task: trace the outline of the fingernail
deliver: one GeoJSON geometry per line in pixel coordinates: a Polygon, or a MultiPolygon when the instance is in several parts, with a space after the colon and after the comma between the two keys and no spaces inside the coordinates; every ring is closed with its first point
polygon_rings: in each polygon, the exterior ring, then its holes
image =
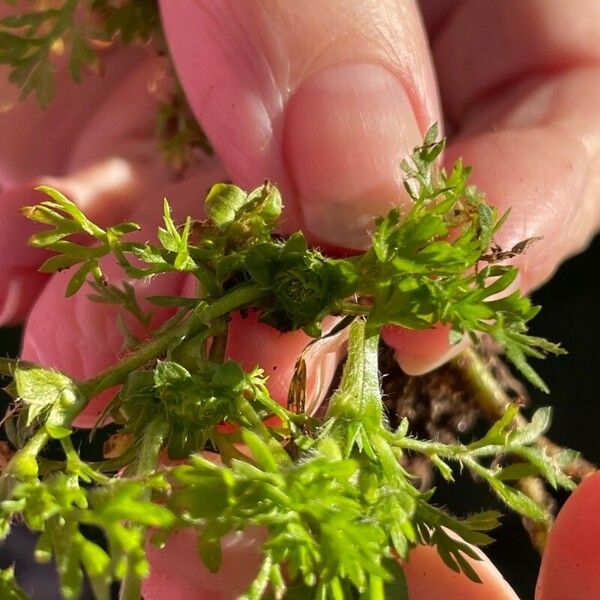
{"type": "Polygon", "coordinates": [[[421,134],[407,92],[399,79],[384,67],[371,64],[351,64],[327,69],[312,76],[295,91],[289,102],[285,118],[283,144],[284,159],[303,215],[304,227],[309,235],[325,242],[349,248],[361,248],[365,246],[374,217],[388,212],[391,207],[406,198],[402,185],[400,163],[421,140],[421,134]]]}

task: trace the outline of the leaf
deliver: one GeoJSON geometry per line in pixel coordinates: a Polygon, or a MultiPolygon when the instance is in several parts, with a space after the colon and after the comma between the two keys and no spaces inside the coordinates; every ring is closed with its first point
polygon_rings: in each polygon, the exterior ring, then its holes
{"type": "Polygon", "coordinates": [[[266,444],[255,434],[248,430],[243,430],[242,435],[244,442],[250,449],[254,458],[260,466],[263,469],[267,472],[277,473],[278,469],[278,463],[266,444]]]}
{"type": "Polygon", "coordinates": [[[189,234],[192,222],[191,218],[189,216],[186,220],[181,236],[177,251],[177,255],[173,264],[176,269],[181,270],[188,270],[194,268],[194,262],[190,259],[188,247],[189,234]]]}
{"type": "Polygon", "coordinates": [[[66,289],[66,297],[71,297],[81,288],[86,281],[88,276],[94,269],[98,267],[98,262],[96,259],[92,259],[83,263],[81,266],[71,278],[66,289]]]}
{"type": "Polygon", "coordinates": [[[111,558],[102,548],[87,539],[82,539],[80,547],[80,557],[81,563],[85,570],[95,596],[96,600],[110,600],[110,585],[112,580],[111,567],[111,558]]]}
{"type": "Polygon", "coordinates": [[[77,392],[76,386],[70,378],[63,374],[53,370],[34,367],[19,366],[15,369],[14,376],[18,396],[28,407],[27,425],[31,424],[38,416],[64,401],[70,396],[75,396],[77,392]]]}
{"type": "Polygon", "coordinates": [[[481,248],[485,250],[490,246],[494,234],[495,220],[495,211],[488,205],[482,203],[478,206],[479,216],[480,238],[479,240],[481,248]]]}
{"type": "Polygon", "coordinates": [[[154,385],[159,388],[176,385],[182,382],[189,380],[191,377],[190,373],[182,366],[174,362],[168,361],[158,361],[158,362],[154,370],[154,385]]]}
{"type": "Polygon", "coordinates": [[[534,412],[529,423],[525,427],[521,427],[515,430],[510,434],[509,438],[510,444],[523,445],[529,445],[536,441],[541,436],[549,430],[552,420],[552,408],[548,406],[540,408],[534,412]]]}
{"type": "Polygon", "coordinates": [[[501,481],[513,481],[527,477],[536,476],[539,474],[538,468],[534,465],[530,463],[525,463],[520,462],[516,463],[513,463],[503,468],[495,474],[495,477],[501,481]]]}
{"type": "Polygon", "coordinates": [[[198,537],[198,550],[201,560],[211,573],[217,573],[222,563],[222,550],[220,540],[209,538],[205,535],[198,537]]]}
{"type": "Polygon", "coordinates": [[[16,581],[14,577],[14,567],[8,567],[8,568],[0,570],[0,597],[4,600],[29,600],[29,598],[16,581]]]}
{"type": "Polygon", "coordinates": [[[488,445],[505,445],[507,442],[509,434],[509,428],[519,413],[519,406],[515,403],[510,403],[505,409],[503,414],[490,428],[483,438],[468,445],[468,449],[474,449],[488,445]]]}
{"type": "Polygon", "coordinates": [[[453,473],[451,467],[448,465],[436,455],[431,456],[432,463],[445,480],[450,482],[454,481],[453,473]]]}
{"type": "Polygon", "coordinates": [[[508,486],[504,485],[499,481],[493,478],[488,478],[491,487],[501,500],[507,504],[511,509],[520,514],[528,517],[536,521],[546,521],[548,518],[548,513],[533,500],[520,491],[508,486]]]}
{"type": "Polygon", "coordinates": [[[405,575],[403,570],[398,561],[391,559],[386,559],[382,562],[384,567],[391,576],[390,580],[385,583],[384,599],[405,600],[409,600],[408,589],[405,575]]]}
{"type": "Polygon", "coordinates": [[[75,203],[70,200],[61,192],[50,186],[44,185],[39,185],[35,189],[49,196],[54,202],[57,208],[72,218],[74,222],[81,226],[82,229],[88,234],[93,235],[97,233],[98,229],[85,215],[77,206],[75,203]]]}
{"type": "Polygon", "coordinates": [[[137,42],[148,42],[160,27],[160,23],[156,3],[152,0],[125,0],[115,4],[112,0],[92,0],[92,9],[96,11],[102,16],[106,29],[106,35],[109,40],[115,36],[119,37],[122,42],[127,45],[137,42]]]}
{"type": "MultiPolygon", "coordinates": [[[[35,3],[33,8],[22,7],[22,14],[6,16],[1,22],[2,28],[15,32],[0,31],[0,62],[9,65],[9,80],[21,88],[21,101],[34,92],[40,106],[45,107],[53,100],[55,89],[55,73],[59,56],[65,55],[71,77],[76,83],[80,82],[84,67],[95,68],[98,62],[94,41],[112,42],[114,36],[119,36],[122,43],[147,42],[161,29],[156,3],[152,0],[125,0],[116,4],[109,0],[90,0],[89,4],[77,0],[63,0],[55,2],[48,9],[44,3],[35,3]]],[[[4,0],[5,3],[15,4],[12,0],[4,0]]]]}

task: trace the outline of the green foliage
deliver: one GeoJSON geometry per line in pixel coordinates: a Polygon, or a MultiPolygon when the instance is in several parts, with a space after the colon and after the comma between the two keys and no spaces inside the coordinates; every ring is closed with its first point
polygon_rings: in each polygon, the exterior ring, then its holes
{"type": "Polygon", "coordinates": [[[80,485],[81,476],[75,473],[61,472],[47,476],[42,482],[37,478],[19,482],[12,491],[10,499],[3,502],[0,511],[0,523],[9,521],[15,514],[20,514],[28,529],[40,533],[35,550],[36,560],[47,563],[52,557],[56,561],[63,597],[68,600],[79,598],[82,590],[84,572],[89,578],[97,599],[106,600],[110,599],[110,583],[123,577],[129,568],[143,576],[149,572],[144,550],[144,535],[140,527],[170,527],[174,522],[174,516],[165,508],[144,499],[148,486],[160,486],[162,481],[149,479],[143,483],[116,479],[90,490],[80,485]],[[91,526],[100,528],[106,537],[110,553],[84,535],[80,526],[91,526]]]}
{"type": "MultiPolygon", "coordinates": [[[[167,48],[164,41],[157,0],[58,0],[50,4],[44,0],[29,0],[27,8],[0,20],[0,63],[9,67],[9,81],[19,88],[21,101],[33,94],[42,108],[47,107],[55,97],[56,73],[60,63],[66,61],[71,79],[80,84],[86,70],[101,71],[102,61],[98,48],[107,44],[145,45],[153,41],[161,52],[168,56],[167,48]]],[[[183,170],[197,160],[198,150],[212,156],[212,148],[189,106],[172,65],[168,70],[172,85],[168,98],[159,102],[155,122],[157,146],[169,164],[178,170],[183,170]]],[[[16,4],[10,0],[2,0],[8,4],[16,4]]]]}
{"type": "Polygon", "coordinates": [[[31,424],[42,411],[50,411],[54,405],[63,402],[69,402],[69,396],[74,395],[72,381],[62,373],[34,367],[16,368],[14,375],[14,380],[18,396],[28,408],[27,425],[31,424]]]}
{"type": "Polygon", "coordinates": [[[156,0],[128,0],[116,2],[112,0],[91,0],[90,9],[100,17],[104,30],[101,35],[108,41],[117,37],[126,45],[138,42],[149,42],[160,30],[160,20],[156,0]]]}
{"type": "Polygon", "coordinates": [[[0,570],[0,597],[6,600],[28,600],[28,597],[23,590],[19,587],[14,578],[14,572],[13,568],[8,568],[6,569],[0,570]]]}
{"type": "MultiPolygon", "coordinates": [[[[111,411],[114,418],[125,425],[125,431],[137,434],[143,433],[150,422],[159,419],[168,424],[166,447],[170,458],[177,459],[185,458],[198,449],[204,447],[210,438],[214,444],[225,442],[214,428],[223,423],[252,427],[254,418],[263,419],[275,414],[287,422],[288,416],[285,410],[271,399],[265,384],[266,380],[260,368],[246,374],[236,362],[213,363],[206,359],[201,370],[197,369],[192,373],[178,363],[160,360],[152,371],[136,371],[129,375],[121,391],[112,404],[111,411]],[[249,419],[248,410],[253,416],[249,419]]],[[[201,343],[201,339],[196,338],[196,343],[201,343]]]]}
{"type": "Polygon", "coordinates": [[[35,8],[28,12],[8,16],[0,20],[0,64],[7,64],[10,69],[9,80],[20,87],[22,100],[34,92],[40,105],[45,106],[51,102],[55,93],[55,73],[60,56],[67,50],[69,71],[72,78],[77,83],[81,82],[83,68],[96,68],[99,60],[93,46],[94,41],[110,41],[116,36],[125,44],[148,41],[156,32],[160,25],[156,0],[127,0],[123,3],[112,0],[61,0],[48,7],[42,1],[34,2],[35,8]]]}
{"type": "Polygon", "coordinates": [[[81,69],[84,64],[91,64],[95,62],[95,55],[91,49],[81,28],[75,21],[75,12],[80,0],[65,0],[58,8],[42,9],[24,14],[7,16],[0,21],[0,64],[10,65],[9,80],[21,87],[21,100],[34,91],[38,101],[43,106],[48,105],[55,93],[54,73],[56,69],[53,58],[64,43],[64,36],[69,35],[72,51],[68,65],[73,78],[78,81],[81,76],[81,69]]]}
{"type": "MultiPolygon", "coordinates": [[[[76,381],[53,370],[18,362],[11,368],[13,412],[6,423],[16,452],[0,477],[0,533],[6,536],[15,517],[40,534],[37,559],[57,561],[63,597],[76,599],[86,574],[98,599],[105,600],[112,582],[121,581],[123,599],[137,598],[148,568],[145,551],[149,527],[158,546],[179,529],[193,529],[198,535],[198,557],[212,572],[220,569],[223,537],[235,532],[264,531],[261,567],[243,598],[384,599],[393,593],[407,595],[399,557],[406,558],[417,544],[434,545],[448,567],[478,581],[474,545],[487,544],[500,514],[486,511],[460,520],[432,504],[433,491],[421,491],[403,465],[407,455],[422,454],[447,481],[453,481],[454,468],[466,469],[487,485],[508,508],[539,522],[548,519],[547,511],[518,488],[522,477],[541,476],[553,489],[574,487],[563,468],[575,458],[570,451],[549,458],[537,444],[550,425],[550,409],[538,409],[527,426],[520,426],[519,408],[512,405],[481,439],[465,444],[416,439],[406,418],[394,432],[387,423],[383,410],[378,351],[380,329],[390,323],[421,330],[439,322],[451,325],[454,337],[487,333],[505,345],[507,355],[535,385],[544,386],[524,359],[562,351],[557,346],[527,334],[527,323],[539,309],[518,292],[505,295],[517,274],[514,267],[494,263],[494,235],[504,221],[468,183],[468,170],[459,161],[448,175],[433,164],[443,147],[434,128],[404,167],[412,204],[377,220],[371,247],[360,255],[335,260],[308,246],[301,232],[284,239],[273,234],[283,207],[278,190],[269,182],[248,193],[233,185],[216,184],[206,197],[207,220],[175,222],[166,200],[156,242],[133,242],[126,236],[139,228],[131,222],[101,229],[59,192],[43,187],[50,199],[23,210],[30,219],[49,227],[31,238],[31,244],[56,253],[41,267],[46,273],[73,268],[66,292],[73,295],[89,279],[98,301],[115,303],[147,324],[151,316],[141,311],[132,281],[171,272],[187,272],[197,279],[197,293],[192,299],[167,296],[149,298],[155,305],[171,307],[174,316],[143,342],[127,333],[130,349],[120,362],[88,381],[76,381]],[[338,328],[349,327],[348,356],[338,389],[329,397],[325,414],[315,417],[280,406],[269,394],[265,374],[258,368],[248,371],[225,356],[230,314],[240,310],[255,310],[261,319],[283,331],[302,328],[318,338],[324,317],[343,316],[338,328]],[[120,451],[100,463],[84,460],[72,441],[73,420],[98,394],[119,386],[97,426],[109,415],[113,418],[120,451]],[[124,282],[106,282],[102,263],[111,255],[122,269],[124,282]],[[89,527],[99,530],[107,541],[102,547],[89,536],[89,527]],[[198,453],[208,449],[219,453],[219,465],[198,453]],[[160,466],[165,454],[184,464],[160,466]]],[[[10,571],[1,573],[0,588],[20,599],[10,571]]],[[[297,375],[292,385],[302,389],[303,379],[297,375]]]]}
{"type": "MultiPolygon", "coordinates": [[[[186,271],[194,274],[209,295],[222,295],[225,282],[253,282],[261,292],[262,320],[282,330],[303,329],[318,338],[322,319],[329,314],[368,315],[367,323],[374,332],[386,324],[395,324],[412,329],[425,329],[437,323],[449,324],[457,340],[467,331],[474,339],[476,331],[489,334],[504,346],[506,355],[529,381],[544,391],[548,390],[525,358],[542,358],[548,353],[559,354],[565,352],[557,345],[527,334],[527,324],[540,310],[518,291],[504,294],[518,276],[516,267],[491,263],[479,267],[505,217],[498,218],[495,210],[486,204],[482,195],[468,183],[469,170],[459,160],[449,174],[437,169],[432,161],[441,151],[444,142],[427,142],[412,153],[411,162],[402,162],[407,175],[406,186],[414,202],[404,213],[393,208],[387,216],[377,219],[370,250],[348,259],[332,259],[308,247],[301,232],[281,241],[270,236],[281,212],[281,197],[269,182],[248,194],[235,186],[220,184],[213,187],[205,200],[209,222],[195,223],[189,217],[183,226],[176,227],[165,200],[164,224],[158,233],[161,246],[123,241],[123,236],[137,227],[127,222],[105,231],[88,221],[66,198],[51,190],[53,200],[25,210],[28,217],[55,227],[32,238],[32,244],[62,253],[49,259],[41,269],[47,272],[81,264],[69,287],[69,293],[83,283],[82,276],[92,273],[99,284],[103,281],[98,259],[112,252],[129,276],[139,278],[170,271],[186,271]],[[86,233],[101,244],[82,246],[66,239],[76,233],[86,233]],[[130,253],[147,265],[134,267],[127,258],[130,253]]],[[[426,139],[436,139],[434,127],[426,139]]]]}
{"type": "MultiPolygon", "coordinates": [[[[159,149],[165,157],[167,161],[180,171],[184,171],[187,167],[195,161],[195,154],[199,150],[210,156],[214,153],[206,136],[192,112],[180,84],[177,82],[167,100],[160,103],[156,117],[156,131],[159,149]]],[[[176,80],[176,75],[173,70],[172,78],[176,80]]]]}
{"type": "Polygon", "coordinates": [[[336,302],[341,301],[354,292],[356,274],[348,261],[327,259],[319,252],[308,249],[304,236],[297,232],[284,242],[278,244],[271,241],[254,245],[246,254],[243,265],[244,269],[265,293],[265,302],[268,308],[262,313],[262,320],[283,331],[304,328],[307,333],[316,337],[320,337],[320,323],[325,316],[335,311],[334,306],[336,302]]]}

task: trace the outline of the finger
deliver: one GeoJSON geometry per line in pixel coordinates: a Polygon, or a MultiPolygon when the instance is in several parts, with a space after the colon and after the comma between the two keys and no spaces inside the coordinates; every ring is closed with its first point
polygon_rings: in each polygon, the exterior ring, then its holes
{"type": "MultiPolygon", "coordinates": [[[[120,309],[114,305],[92,302],[83,291],[70,298],[64,298],[66,286],[73,273],[66,271],[52,278],[32,310],[25,329],[22,355],[24,359],[61,370],[81,381],[92,377],[115,363],[125,352],[123,335],[116,325],[120,309]]],[[[261,323],[252,315],[244,319],[234,314],[228,346],[228,356],[241,362],[247,370],[260,366],[269,377],[268,386],[275,399],[285,405],[296,360],[311,339],[301,331],[283,334],[261,323]]],[[[189,296],[194,294],[192,279],[182,275],[131,281],[142,309],[155,314],[149,326],[144,327],[128,315],[125,322],[135,335],[142,339],[169,317],[172,312],[158,309],[143,300],[149,295],[189,296]]],[[[314,403],[318,402],[328,389],[343,349],[344,338],[338,336],[332,343],[307,356],[307,393],[314,403]]],[[[167,189],[177,220],[198,210],[198,190],[206,189],[209,183],[220,177],[217,166],[167,189]]],[[[154,206],[148,201],[131,219],[145,226],[139,236],[145,240],[158,224],[152,220],[160,214],[157,202],[163,195],[157,195],[154,206]]],[[[75,423],[77,427],[91,427],[115,391],[111,390],[94,399],[75,423]]],[[[115,285],[121,285],[123,273],[111,259],[103,267],[107,279],[115,285]]]]}
{"type": "Polygon", "coordinates": [[[460,122],[471,109],[497,92],[505,93],[516,84],[563,72],[573,67],[592,66],[600,61],[600,5],[594,0],[581,0],[574,11],[570,5],[559,0],[531,0],[525,3],[518,0],[509,0],[499,3],[494,0],[466,0],[446,14],[445,22],[432,42],[438,78],[446,114],[460,122]]]}
{"type": "Polygon", "coordinates": [[[526,254],[514,260],[522,269],[522,286],[527,289],[537,286],[550,276],[561,260],[585,246],[600,224],[600,181],[597,175],[600,157],[600,5],[593,0],[581,1],[574,12],[566,3],[535,0],[525,3],[514,0],[503,2],[469,0],[452,12],[432,41],[444,106],[458,134],[447,155],[449,161],[460,155],[473,167],[473,180],[488,196],[489,201],[503,210],[511,207],[511,217],[497,239],[506,249],[524,238],[543,236],[526,254]]]}
{"type": "MultiPolygon", "coordinates": [[[[255,576],[260,564],[260,532],[245,535],[229,536],[225,539],[222,568],[216,573],[211,573],[201,562],[197,553],[196,533],[189,531],[182,531],[170,537],[165,548],[160,550],[148,545],[148,556],[151,566],[149,578],[142,584],[145,600],[162,600],[173,595],[181,600],[229,600],[237,597],[244,592],[255,576]]],[[[517,596],[492,563],[480,552],[481,560],[467,559],[479,576],[481,583],[475,583],[462,574],[451,570],[444,564],[435,548],[428,546],[418,546],[411,551],[409,560],[403,565],[408,591],[408,597],[413,600],[518,600],[517,596]]]]}
{"type": "Polygon", "coordinates": [[[433,37],[445,24],[451,11],[457,6],[454,0],[419,0],[419,4],[425,25],[428,33],[430,37],[433,37]]]}
{"type": "Polygon", "coordinates": [[[101,52],[103,67],[102,74],[87,76],[81,85],[76,85],[71,78],[65,61],[56,72],[56,98],[45,110],[41,109],[33,96],[22,102],[18,101],[18,91],[8,80],[8,71],[5,67],[0,70],[0,132],[0,187],[6,189],[22,185],[41,175],[64,176],[70,167],[70,162],[77,143],[97,111],[107,110],[112,103],[112,120],[103,122],[108,140],[111,140],[110,129],[119,119],[118,115],[124,111],[132,114],[132,106],[137,107],[141,116],[150,95],[147,91],[147,82],[135,101],[117,108],[110,100],[122,90],[131,86],[130,75],[148,69],[153,62],[156,68],[157,63],[146,50],[135,48],[119,49],[112,48],[101,52]]]}
{"type": "MultiPolygon", "coordinates": [[[[47,256],[43,251],[27,249],[27,241],[35,227],[17,212],[20,207],[43,201],[42,195],[28,191],[42,183],[59,189],[84,210],[88,217],[103,227],[126,219],[137,206],[145,201],[149,190],[161,189],[167,193],[176,175],[156,149],[154,122],[158,99],[148,92],[148,85],[162,68],[162,61],[145,52],[125,50],[105,57],[111,78],[90,77],[76,94],[72,85],[59,86],[59,96],[47,111],[42,111],[30,100],[0,115],[0,124],[4,134],[0,140],[0,187],[4,185],[5,191],[0,209],[1,247],[7,250],[0,254],[0,269],[4,276],[5,288],[0,324],[24,319],[48,278],[35,272],[47,256]]],[[[223,177],[213,164],[214,177],[223,177]]],[[[67,76],[59,70],[59,77],[67,76]]]]}
{"type": "Polygon", "coordinates": [[[258,533],[254,532],[245,535],[233,534],[225,537],[222,544],[223,558],[218,573],[211,573],[200,561],[197,550],[197,533],[187,530],[173,534],[169,539],[164,549],[159,550],[148,544],[147,553],[150,564],[150,575],[143,583],[142,590],[144,600],[164,600],[168,598],[176,598],[180,600],[232,600],[239,597],[247,588],[258,571],[261,559],[258,533]]]}
{"type": "MultiPolygon", "coordinates": [[[[303,355],[306,368],[306,377],[304,391],[306,398],[306,412],[313,415],[328,391],[339,363],[345,352],[345,343],[347,339],[347,328],[339,334],[313,344],[314,348],[306,349],[313,339],[300,330],[287,333],[283,333],[259,322],[256,313],[251,312],[243,316],[239,313],[232,314],[228,338],[227,355],[240,363],[245,370],[249,371],[258,366],[263,369],[268,379],[267,385],[273,398],[284,407],[287,403],[290,385],[294,376],[297,360],[303,355]]],[[[326,324],[325,332],[334,326],[337,320],[330,319],[326,324]]]]}
{"type": "MultiPolygon", "coordinates": [[[[0,324],[19,322],[25,318],[50,277],[37,271],[48,255],[46,251],[27,247],[29,236],[45,228],[27,220],[20,212],[20,208],[37,204],[48,198],[32,188],[39,184],[49,185],[65,194],[83,210],[90,219],[103,228],[132,218],[142,223],[149,224],[151,214],[155,224],[162,213],[160,189],[166,197],[173,198],[173,207],[181,219],[198,212],[199,200],[208,188],[209,183],[225,177],[216,161],[206,161],[201,168],[202,175],[192,174],[180,182],[171,183],[172,173],[168,171],[161,173],[153,170],[152,163],[138,156],[129,158],[121,157],[99,159],[92,165],[66,177],[42,177],[28,185],[8,190],[1,195],[0,214],[0,250],[5,250],[0,253],[0,272],[4,277],[4,297],[0,299],[0,324]],[[131,215],[141,206],[138,217],[131,215]]],[[[154,148],[154,141],[146,139],[144,146],[154,148]]]]}
{"type": "Polygon", "coordinates": [[[461,573],[457,573],[451,570],[442,560],[434,547],[430,546],[417,546],[410,553],[408,562],[403,567],[405,573],[410,600],[480,600],[484,598],[488,600],[519,600],[515,593],[499,572],[484,554],[477,550],[482,560],[478,561],[465,557],[476,572],[482,583],[474,582],[461,573]]]}
{"type": "MultiPolygon", "coordinates": [[[[249,528],[242,533],[237,532],[226,535],[221,540],[222,559],[218,572],[210,572],[200,559],[198,551],[198,535],[196,531],[186,529],[170,535],[164,547],[159,549],[148,540],[146,546],[146,553],[150,568],[149,576],[142,583],[143,600],[163,600],[171,596],[181,600],[232,600],[239,597],[248,587],[260,568],[261,558],[261,545],[264,538],[264,531],[257,528],[249,528]]],[[[211,452],[203,452],[204,458],[220,465],[220,456],[211,452]]],[[[168,465],[184,462],[166,460],[168,465]]]]}
{"type": "Polygon", "coordinates": [[[497,207],[501,213],[510,209],[510,217],[495,238],[502,248],[509,250],[521,241],[533,238],[541,238],[523,253],[510,261],[520,269],[520,288],[527,291],[543,283],[554,271],[564,258],[585,246],[598,226],[599,212],[594,197],[600,189],[591,172],[592,162],[587,150],[580,140],[559,130],[543,127],[533,127],[518,131],[507,130],[476,135],[453,144],[448,152],[449,159],[461,155],[473,168],[472,182],[485,191],[489,202],[497,207]]]}
{"type": "Polygon", "coordinates": [[[312,0],[301,3],[270,1],[247,3],[226,3],[185,0],[174,5],[167,1],[160,2],[164,26],[179,75],[192,106],[229,173],[238,182],[249,188],[269,177],[285,191],[287,231],[301,226],[313,239],[345,247],[361,247],[366,241],[365,228],[374,216],[385,212],[403,196],[399,163],[420,140],[428,126],[439,118],[434,78],[419,16],[413,1],[369,0],[348,11],[346,2],[323,3],[312,0]]]}
{"type": "Polygon", "coordinates": [[[563,506],[549,535],[543,557],[535,595],[536,600],[562,600],[566,598],[581,600],[596,600],[600,587],[600,521],[598,517],[600,510],[600,474],[596,473],[582,482],[563,506]]]}
{"type": "Polygon", "coordinates": [[[48,254],[42,251],[28,247],[25,243],[29,237],[41,229],[25,219],[20,210],[23,206],[35,204],[43,200],[42,194],[28,187],[26,188],[15,188],[0,194],[0,208],[1,212],[0,225],[0,279],[2,283],[0,290],[0,325],[18,323],[25,317],[47,280],[47,276],[38,272],[38,268],[48,254]]]}
{"type": "Polygon", "coordinates": [[[145,175],[146,167],[139,163],[131,163],[123,158],[111,158],[97,161],[94,165],[65,177],[42,177],[20,187],[11,188],[1,194],[0,215],[0,272],[3,277],[5,291],[0,310],[0,324],[17,323],[24,320],[50,276],[37,271],[50,254],[42,249],[29,247],[30,236],[45,229],[42,225],[27,220],[20,209],[26,206],[33,206],[49,199],[45,195],[33,189],[40,184],[47,185],[62,192],[79,206],[93,222],[104,228],[126,220],[139,202],[141,193],[149,182],[152,187],[152,177],[148,183],[145,175]]]}
{"type": "MultiPolygon", "coordinates": [[[[71,298],[65,298],[65,291],[72,272],[66,271],[51,278],[31,311],[24,332],[22,355],[24,359],[61,370],[77,379],[86,379],[92,377],[116,362],[124,352],[124,341],[122,333],[117,326],[119,310],[115,305],[93,302],[83,290],[71,298]]],[[[151,232],[155,231],[160,217],[163,193],[171,199],[176,220],[196,212],[198,205],[198,191],[207,189],[211,182],[222,176],[219,165],[214,164],[195,175],[176,184],[163,187],[161,191],[141,189],[137,190],[139,199],[148,198],[130,218],[143,227],[139,235],[142,240],[151,239],[151,232]]],[[[143,300],[150,295],[181,295],[186,280],[183,275],[132,281],[143,309],[155,314],[149,328],[159,326],[171,313],[167,310],[159,310],[143,300]]],[[[85,427],[92,425],[110,397],[110,391],[96,398],[76,422],[77,426],[85,427]]],[[[113,260],[107,260],[103,265],[108,281],[121,287],[124,276],[113,260]]],[[[137,336],[144,338],[150,330],[126,315],[126,321],[137,336]]]]}
{"type": "MultiPolygon", "coordinates": [[[[127,325],[135,336],[142,340],[147,337],[151,329],[159,326],[173,314],[171,310],[157,308],[142,300],[148,295],[180,295],[184,282],[184,276],[164,277],[132,282],[142,310],[154,312],[149,326],[145,326],[130,315],[126,315],[117,305],[94,302],[88,296],[85,290],[69,298],[65,298],[65,290],[72,273],[66,271],[51,278],[31,311],[25,327],[21,356],[25,360],[62,371],[77,380],[84,381],[98,374],[115,363],[126,354],[126,342],[123,331],[118,327],[118,316],[125,317],[127,325]]],[[[116,389],[110,389],[94,398],[75,422],[76,427],[92,427],[108,402],[115,394],[116,389]]],[[[104,262],[103,269],[108,281],[121,287],[124,278],[120,269],[113,260],[104,262]]]]}
{"type": "MultiPolygon", "coordinates": [[[[124,314],[117,305],[98,304],[82,294],[69,298],[63,297],[70,273],[64,273],[52,278],[31,314],[25,330],[22,357],[27,360],[63,371],[78,380],[85,380],[95,376],[118,361],[126,352],[124,334],[116,325],[118,316],[124,314]],[[54,314],[50,320],[47,314],[54,314]]],[[[252,314],[244,318],[235,313],[230,326],[226,356],[237,361],[248,371],[258,367],[263,369],[267,378],[267,386],[273,398],[281,404],[286,405],[288,392],[295,370],[296,361],[312,338],[300,331],[284,334],[260,322],[252,314]]],[[[125,314],[125,322],[131,332],[141,340],[173,314],[171,310],[158,309],[143,299],[149,295],[188,296],[193,293],[194,279],[181,275],[131,281],[142,310],[153,313],[153,318],[147,326],[125,314]]],[[[340,335],[319,346],[318,351],[306,354],[306,386],[307,406],[316,408],[328,390],[344,350],[345,336],[340,335]]],[[[76,427],[91,427],[117,390],[112,389],[95,397],[75,422],[76,427]]],[[[120,284],[121,270],[111,261],[103,268],[108,280],[120,284]]]]}
{"type": "Polygon", "coordinates": [[[395,357],[402,370],[407,374],[413,376],[419,376],[440,366],[458,355],[469,344],[466,336],[458,343],[451,343],[449,338],[451,327],[444,325],[439,325],[432,328],[423,330],[411,330],[399,327],[385,326],[382,331],[382,338],[395,352],[395,357]]]}
{"type": "MultiPolygon", "coordinates": [[[[301,227],[313,242],[348,248],[364,247],[373,216],[387,213],[391,205],[405,201],[400,162],[421,140],[426,129],[439,118],[436,89],[419,15],[413,2],[369,1],[350,11],[344,2],[316,3],[263,2],[233,4],[187,0],[176,5],[165,1],[161,3],[164,26],[177,69],[192,106],[229,173],[241,184],[250,187],[268,177],[282,187],[286,204],[284,229],[289,232],[301,227]]],[[[411,332],[388,337],[402,366],[412,374],[422,373],[454,352],[443,329],[418,333],[420,350],[412,349],[411,332]]]]}

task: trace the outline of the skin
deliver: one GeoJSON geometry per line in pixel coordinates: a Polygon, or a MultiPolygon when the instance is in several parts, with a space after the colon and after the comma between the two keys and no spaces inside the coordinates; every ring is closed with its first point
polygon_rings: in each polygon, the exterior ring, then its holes
{"type": "MultiPolygon", "coordinates": [[[[2,322],[17,322],[28,314],[23,357],[67,370],[75,377],[89,377],[113,362],[122,352],[122,340],[114,330],[115,310],[88,302],[84,295],[64,300],[64,275],[48,280],[35,272],[43,257],[23,248],[32,230],[16,217],[16,207],[40,200],[30,188],[41,180],[62,189],[103,224],[129,217],[149,226],[165,194],[180,215],[197,213],[198,199],[210,183],[229,177],[246,188],[270,178],[280,186],[286,200],[284,231],[302,228],[313,242],[330,249],[352,249],[364,246],[369,220],[404,199],[397,165],[434,121],[445,122],[450,143],[444,159],[448,165],[459,155],[475,168],[473,180],[501,211],[511,207],[511,218],[497,239],[505,248],[533,235],[545,237],[518,259],[524,290],[540,285],[565,257],[583,248],[600,224],[600,100],[600,6],[596,0],[579,0],[576,12],[563,0],[477,0],[453,1],[364,0],[351,11],[345,2],[267,0],[232,3],[203,0],[161,0],[162,18],[177,70],[194,111],[215,148],[218,161],[206,161],[178,180],[160,161],[151,136],[157,98],[146,91],[161,71],[161,63],[147,50],[106,51],[104,77],[89,77],[77,91],[60,70],[57,102],[44,114],[30,101],[0,114],[1,272],[6,284],[0,302],[2,322]]],[[[552,533],[542,567],[536,598],[590,600],[598,594],[591,557],[600,556],[600,536],[593,534],[600,490],[595,476],[570,498],[552,533]],[[583,583],[573,596],[573,580],[583,583]]],[[[239,567],[251,565],[252,547],[233,541],[226,554],[233,568],[218,576],[208,576],[195,558],[191,541],[181,534],[164,551],[152,553],[152,574],[145,587],[146,600],[229,598],[250,574],[239,567]]],[[[515,598],[514,594],[487,559],[476,565],[484,587],[449,572],[429,548],[415,550],[406,569],[412,599],[515,598]]],[[[421,373],[446,360],[452,353],[443,327],[424,332],[389,329],[384,334],[406,372],[421,373]]],[[[269,335],[258,322],[244,322],[228,352],[240,360],[256,360],[265,368],[281,365],[280,373],[287,373],[302,341],[294,333],[260,344],[269,335]]],[[[158,291],[142,283],[143,293],[170,293],[187,289],[185,280],[172,278],[158,291]]],[[[79,424],[88,427],[106,398],[93,405],[79,424]]],[[[273,379],[273,395],[283,394],[287,380],[283,374],[273,379]]],[[[3,106],[14,96],[3,76],[0,91],[3,106]]],[[[315,365],[325,382],[332,374],[331,364],[315,365]]],[[[168,315],[157,314],[154,326],[168,315]]]]}

